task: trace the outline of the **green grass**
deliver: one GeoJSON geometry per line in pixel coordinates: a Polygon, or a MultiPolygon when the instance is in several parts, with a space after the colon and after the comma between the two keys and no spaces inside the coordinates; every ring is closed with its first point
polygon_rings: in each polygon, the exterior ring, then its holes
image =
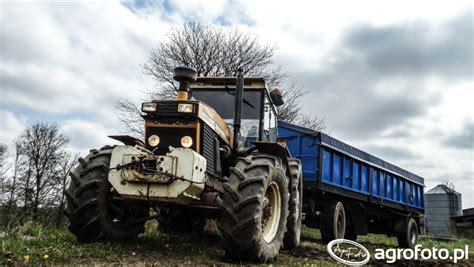
{"type": "Polygon", "coordinates": [[[31,223],[12,231],[0,233],[1,252],[0,265],[12,263],[14,264],[27,262],[31,264],[60,263],[88,264],[93,263],[122,263],[149,262],[165,264],[172,263],[190,263],[194,261],[205,264],[210,260],[223,260],[224,253],[218,247],[219,236],[209,230],[204,237],[198,237],[194,235],[169,235],[160,233],[155,227],[149,227],[145,233],[135,240],[120,242],[105,242],[84,244],[76,241],[74,236],[66,229],[53,229],[36,226],[31,223]]]}
{"type": "MultiPolygon", "coordinates": [[[[160,233],[156,228],[156,224],[149,224],[145,233],[140,235],[138,239],[124,242],[106,242],[85,244],[77,242],[72,234],[66,229],[45,228],[28,222],[26,225],[10,231],[0,231],[0,265],[16,265],[26,263],[32,265],[75,264],[151,264],[177,265],[190,263],[208,265],[212,264],[225,265],[234,263],[224,259],[224,253],[219,245],[220,233],[213,227],[209,227],[204,236],[188,235],[170,235],[160,233]]],[[[299,248],[289,251],[283,251],[275,264],[302,265],[332,265],[336,262],[328,256],[326,245],[322,244],[319,231],[308,228],[302,228],[302,242],[299,248]]],[[[469,245],[470,249],[469,259],[473,259],[474,241],[465,239],[449,242],[442,242],[423,238],[420,242],[424,248],[430,248],[434,246],[438,248],[446,248],[451,251],[456,248],[464,248],[465,243],[469,245]]],[[[397,247],[396,239],[380,235],[359,236],[358,241],[372,251],[376,248],[384,248],[397,247]]]]}

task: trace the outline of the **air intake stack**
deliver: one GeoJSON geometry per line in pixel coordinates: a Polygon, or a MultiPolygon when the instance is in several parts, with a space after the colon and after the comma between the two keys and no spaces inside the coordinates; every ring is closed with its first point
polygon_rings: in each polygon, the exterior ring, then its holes
{"type": "Polygon", "coordinates": [[[175,68],[174,71],[173,75],[173,79],[179,82],[179,86],[177,96],[177,100],[188,100],[189,83],[192,82],[196,81],[197,77],[197,71],[194,69],[189,67],[181,66],[175,68]]]}

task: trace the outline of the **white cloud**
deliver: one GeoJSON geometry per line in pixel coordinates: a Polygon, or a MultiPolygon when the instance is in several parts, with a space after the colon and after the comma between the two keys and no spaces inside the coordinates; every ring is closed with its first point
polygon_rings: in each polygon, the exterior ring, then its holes
{"type": "Polygon", "coordinates": [[[160,20],[159,11],[149,15],[143,14],[138,15],[117,1],[86,2],[1,2],[0,23],[1,27],[0,72],[0,106],[4,109],[1,120],[9,120],[2,128],[2,140],[9,141],[20,133],[22,128],[14,126],[14,115],[8,110],[21,110],[20,115],[26,118],[35,118],[27,122],[44,121],[57,122],[64,125],[64,130],[71,135],[71,145],[75,151],[86,151],[91,147],[99,146],[98,141],[106,142],[105,131],[109,134],[121,131],[114,105],[117,99],[123,97],[139,102],[142,97],[141,92],[153,87],[152,80],[144,75],[140,66],[146,61],[149,51],[166,33],[170,26],[170,22],[160,20]],[[87,130],[91,138],[83,138],[85,133],[81,133],[81,127],[87,130]],[[95,129],[94,136],[101,134],[104,138],[92,138],[91,128],[95,129]]]}
{"type": "Polygon", "coordinates": [[[140,92],[152,86],[151,80],[143,75],[139,64],[144,64],[149,51],[168,29],[169,25],[151,16],[138,16],[118,2],[83,2],[50,3],[42,2],[37,4],[8,2],[2,4],[3,13],[2,20],[10,23],[2,23],[2,42],[0,70],[2,77],[2,97],[0,101],[1,105],[22,106],[45,113],[63,113],[82,112],[91,113],[91,108],[96,112],[107,109],[113,109],[113,103],[119,96],[139,100],[140,92]]]}
{"type": "Polygon", "coordinates": [[[81,155],[86,155],[90,149],[96,148],[97,149],[105,145],[118,144],[117,142],[107,137],[108,135],[112,135],[116,134],[116,130],[112,129],[105,128],[102,124],[96,123],[90,121],[76,120],[67,120],[60,123],[61,132],[65,134],[69,139],[69,147],[73,153],[78,153],[81,155]]]}
{"type": "MultiPolygon", "coordinates": [[[[89,150],[112,142],[105,136],[121,131],[113,104],[118,97],[125,97],[138,102],[142,96],[141,91],[151,88],[154,82],[144,75],[140,66],[146,61],[149,51],[159,41],[163,40],[170,28],[191,20],[207,23],[224,24],[224,27],[239,27],[257,35],[263,43],[276,44],[279,48],[275,56],[276,63],[284,66],[301,85],[315,93],[308,96],[305,112],[326,116],[333,135],[344,136],[344,141],[366,149],[375,151],[385,158],[427,178],[427,185],[431,187],[442,177],[451,178],[464,196],[464,207],[474,206],[472,150],[461,150],[450,147],[443,143],[449,136],[460,133],[466,120],[472,120],[473,80],[452,82],[436,76],[417,76],[416,91],[411,87],[415,84],[404,75],[374,81],[372,94],[378,94],[384,102],[367,102],[349,98],[367,94],[368,79],[359,76],[362,72],[350,72],[354,77],[333,84],[339,86],[324,96],[318,89],[325,85],[316,84],[314,73],[319,73],[331,64],[337,67],[339,47],[348,33],[357,26],[368,24],[374,27],[388,27],[395,25],[423,24],[432,30],[428,37],[441,37],[443,22],[472,7],[471,1],[395,1],[294,1],[290,2],[268,1],[201,1],[173,1],[157,2],[146,7],[128,8],[118,1],[76,2],[0,2],[1,43],[0,50],[0,142],[11,142],[28,124],[37,121],[56,121],[64,133],[69,136],[72,150],[85,154],[89,150]],[[407,116],[388,127],[368,138],[357,137],[357,123],[349,127],[344,123],[349,119],[375,112],[386,112],[385,107],[395,108],[399,105],[418,112],[416,117],[407,116]],[[343,99],[342,87],[352,91],[347,99],[343,99]],[[417,157],[403,159],[403,155],[417,157]]],[[[349,69],[336,69],[346,75],[349,69]]]]}
{"type": "Polygon", "coordinates": [[[0,110],[0,143],[5,143],[3,144],[11,145],[17,137],[24,129],[26,126],[26,118],[15,115],[14,113],[7,110],[0,110]]]}

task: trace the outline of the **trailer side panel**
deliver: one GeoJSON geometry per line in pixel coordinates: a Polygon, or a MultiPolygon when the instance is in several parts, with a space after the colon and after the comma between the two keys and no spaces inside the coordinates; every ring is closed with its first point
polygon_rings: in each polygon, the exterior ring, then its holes
{"type": "Polygon", "coordinates": [[[423,214],[424,204],[424,181],[421,177],[346,144],[328,135],[290,124],[279,122],[279,133],[280,139],[284,140],[293,156],[302,160],[304,182],[316,182],[318,190],[327,191],[347,197],[356,196],[359,200],[363,200],[381,205],[406,210],[411,208],[423,214]],[[320,163],[322,168],[319,168],[320,163]]]}

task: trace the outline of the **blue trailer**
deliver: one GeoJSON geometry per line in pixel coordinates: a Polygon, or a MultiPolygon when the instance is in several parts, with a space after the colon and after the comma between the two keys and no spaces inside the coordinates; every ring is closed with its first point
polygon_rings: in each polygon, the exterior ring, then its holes
{"type": "Polygon", "coordinates": [[[343,238],[355,240],[358,235],[364,235],[368,233],[379,233],[397,237],[400,247],[414,247],[419,233],[424,228],[424,179],[414,174],[374,156],[353,147],[326,134],[284,122],[279,122],[278,129],[280,140],[286,142],[292,156],[301,160],[303,177],[303,201],[304,225],[321,229],[322,240],[328,242],[334,239],[343,238]]]}

